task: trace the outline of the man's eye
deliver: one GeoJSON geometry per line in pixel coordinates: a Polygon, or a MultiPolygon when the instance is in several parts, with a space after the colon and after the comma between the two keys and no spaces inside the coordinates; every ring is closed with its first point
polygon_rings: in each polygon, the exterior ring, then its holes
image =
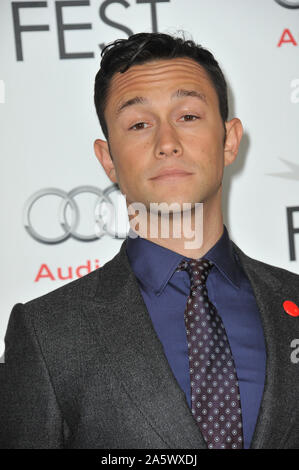
{"type": "Polygon", "coordinates": [[[130,127],[130,131],[132,129],[134,130],[145,129],[144,125],[145,126],[149,125],[148,124],[144,122],[141,122],[137,123],[130,127]]]}
{"type": "Polygon", "coordinates": [[[187,115],[182,116],[183,119],[187,121],[196,121],[194,120],[199,119],[199,116],[187,114],[187,115]]]}

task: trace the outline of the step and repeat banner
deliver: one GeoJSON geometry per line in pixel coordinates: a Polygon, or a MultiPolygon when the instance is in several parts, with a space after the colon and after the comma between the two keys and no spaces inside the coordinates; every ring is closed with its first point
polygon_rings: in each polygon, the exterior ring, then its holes
{"type": "Polygon", "coordinates": [[[0,78],[1,232],[1,266],[0,357],[4,351],[4,338],[11,309],[15,303],[28,301],[88,273],[104,264],[117,253],[128,229],[125,201],[118,190],[109,180],[94,154],[93,143],[96,138],[103,138],[93,103],[94,78],[99,68],[101,51],[108,42],[140,32],[184,33],[211,51],[219,62],[227,79],[229,89],[230,117],[240,117],[244,127],[244,135],[238,157],[233,165],[225,169],[223,207],[226,225],[233,240],[250,256],[299,274],[299,1],[283,0],[78,0],[17,1],[0,0],[0,78]],[[115,230],[104,225],[106,200],[120,208],[119,227],[115,230]]]}

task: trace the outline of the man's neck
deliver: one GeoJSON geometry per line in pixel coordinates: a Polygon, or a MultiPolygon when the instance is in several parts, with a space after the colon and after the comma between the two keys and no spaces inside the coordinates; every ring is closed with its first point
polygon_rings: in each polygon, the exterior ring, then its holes
{"type": "Polygon", "coordinates": [[[219,240],[223,233],[224,228],[222,222],[221,226],[206,229],[203,230],[202,243],[198,248],[186,248],[191,241],[183,238],[179,239],[175,238],[170,238],[166,239],[160,238],[146,238],[150,241],[182,255],[185,257],[190,258],[197,259],[203,257],[216,243],[219,240]]]}
{"type": "Polygon", "coordinates": [[[222,235],[224,230],[222,213],[221,210],[211,212],[207,210],[203,210],[202,217],[196,218],[194,212],[190,215],[189,226],[192,229],[186,234],[184,230],[182,221],[178,224],[178,219],[170,218],[169,223],[169,229],[165,235],[162,230],[163,217],[158,216],[158,231],[151,230],[151,222],[149,216],[146,224],[142,226],[142,222],[137,228],[130,221],[131,227],[135,233],[141,237],[182,255],[186,257],[195,259],[203,257],[216,243],[222,235]],[[175,231],[176,226],[180,226],[180,230],[175,231]],[[172,235],[176,232],[176,236],[172,235]],[[192,233],[192,239],[190,237],[192,233]]]}

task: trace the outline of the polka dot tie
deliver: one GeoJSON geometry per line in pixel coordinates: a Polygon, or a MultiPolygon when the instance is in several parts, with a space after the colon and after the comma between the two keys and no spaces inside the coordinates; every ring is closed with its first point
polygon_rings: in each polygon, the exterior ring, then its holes
{"type": "Polygon", "coordinates": [[[178,266],[177,271],[186,270],[190,277],[190,291],[184,315],[188,345],[191,388],[191,396],[192,414],[200,428],[209,449],[239,449],[243,448],[242,420],[238,380],[230,347],[224,325],[215,307],[209,299],[206,284],[206,280],[213,265],[209,260],[203,258],[198,260],[182,261],[178,266]]]}

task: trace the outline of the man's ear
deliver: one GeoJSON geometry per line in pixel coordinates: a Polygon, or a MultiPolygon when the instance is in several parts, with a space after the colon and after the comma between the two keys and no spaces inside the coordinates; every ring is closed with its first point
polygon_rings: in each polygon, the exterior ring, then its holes
{"type": "Polygon", "coordinates": [[[108,177],[113,183],[117,183],[117,180],[115,168],[110,152],[108,142],[101,139],[96,139],[94,143],[94,148],[95,154],[100,163],[105,171],[108,177]]]}
{"type": "Polygon", "coordinates": [[[224,146],[224,166],[227,166],[234,162],[237,156],[239,148],[243,133],[243,127],[241,121],[237,118],[233,118],[233,119],[225,123],[226,129],[226,138],[224,146]]]}

